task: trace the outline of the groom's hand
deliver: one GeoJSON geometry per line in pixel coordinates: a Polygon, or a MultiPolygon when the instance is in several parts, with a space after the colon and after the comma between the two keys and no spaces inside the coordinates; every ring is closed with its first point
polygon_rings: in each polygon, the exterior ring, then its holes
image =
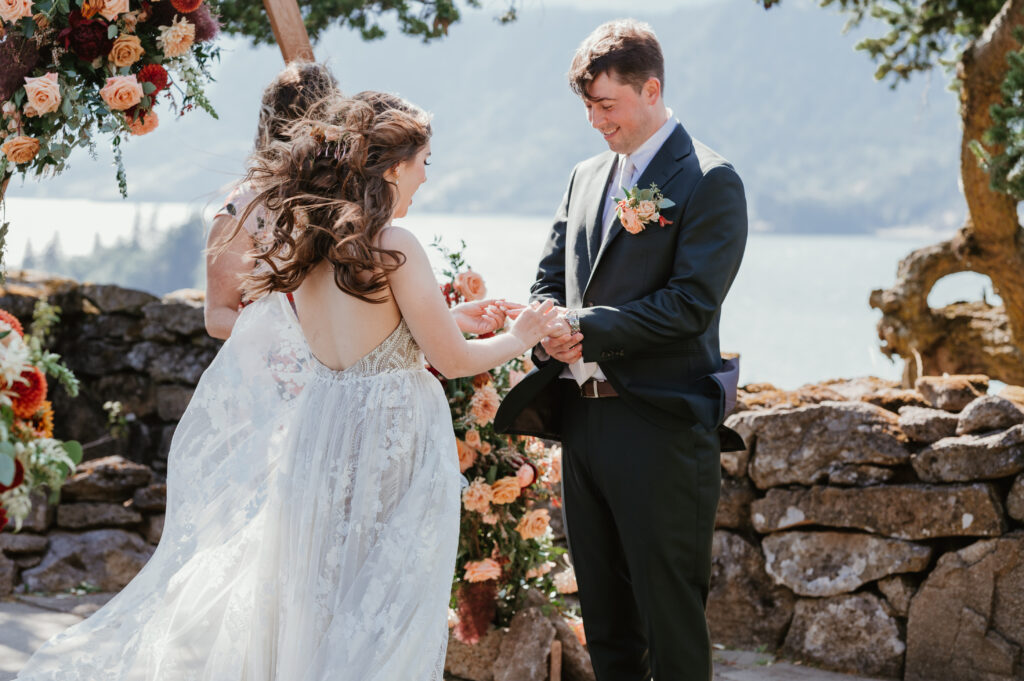
{"type": "Polygon", "coordinates": [[[580,333],[572,334],[568,323],[564,319],[565,308],[558,308],[561,318],[557,330],[547,337],[541,340],[541,344],[545,352],[553,358],[563,363],[570,364],[582,358],[582,345],[583,335],[580,333]]]}

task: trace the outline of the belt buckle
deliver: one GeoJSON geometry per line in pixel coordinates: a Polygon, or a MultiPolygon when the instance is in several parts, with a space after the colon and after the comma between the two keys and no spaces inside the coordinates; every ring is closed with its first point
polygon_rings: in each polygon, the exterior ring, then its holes
{"type": "Polygon", "coordinates": [[[598,398],[600,397],[598,386],[598,382],[594,379],[590,379],[581,386],[582,390],[582,396],[589,399],[598,398]],[[592,387],[593,394],[589,394],[589,393],[586,387],[588,384],[592,387]]]}

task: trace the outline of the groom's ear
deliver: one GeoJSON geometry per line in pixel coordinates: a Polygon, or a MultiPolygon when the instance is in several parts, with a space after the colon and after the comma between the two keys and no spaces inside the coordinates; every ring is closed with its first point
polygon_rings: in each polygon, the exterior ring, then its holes
{"type": "Polygon", "coordinates": [[[662,94],[662,85],[659,79],[652,76],[646,80],[641,89],[640,94],[645,103],[652,105],[658,102],[662,94]]]}

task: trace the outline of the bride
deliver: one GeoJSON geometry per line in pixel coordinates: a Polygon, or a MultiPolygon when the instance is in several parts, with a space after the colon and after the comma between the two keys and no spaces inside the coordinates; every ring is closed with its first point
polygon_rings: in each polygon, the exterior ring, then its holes
{"type": "Polygon", "coordinates": [[[177,429],[169,455],[167,512],[163,537],[152,558],[132,582],[95,614],[45,643],[16,678],[33,681],[441,681],[447,640],[446,618],[459,529],[460,476],[449,409],[440,385],[424,367],[424,357],[446,377],[476,375],[525,352],[558,324],[550,304],[522,309],[507,333],[483,340],[465,340],[443,301],[423,247],[411,233],[390,223],[406,213],[418,188],[426,179],[431,131],[427,114],[398,98],[384,95],[345,100],[339,94],[290,127],[290,141],[276,143],[256,154],[248,177],[259,194],[253,202],[277,217],[272,243],[250,285],[266,296],[243,310],[231,335],[203,377],[177,429]],[[292,291],[296,310],[285,299],[292,291]]]}

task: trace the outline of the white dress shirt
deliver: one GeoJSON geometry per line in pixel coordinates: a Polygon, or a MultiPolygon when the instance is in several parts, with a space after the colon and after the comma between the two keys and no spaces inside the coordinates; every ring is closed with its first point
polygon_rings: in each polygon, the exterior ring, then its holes
{"type": "MultiPolygon", "coordinates": [[[[606,191],[602,229],[602,243],[607,239],[616,218],[616,199],[624,198],[626,190],[631,189],[642,175],[654,157],[671,135],[678,123],[671,109],[667,109],[668,117],[665,123],[656,131],[637,149],[629,155],[618,155],[612,181],[606,191]],[[625,178],[623,170],[632,164],[632,172],[625,178]]],[[[560,377],[573,379],[581,385],[590,378],[603,381],[607,379],[597,362],[584,362],[580,359],[565,368],[560,377]]]]}

